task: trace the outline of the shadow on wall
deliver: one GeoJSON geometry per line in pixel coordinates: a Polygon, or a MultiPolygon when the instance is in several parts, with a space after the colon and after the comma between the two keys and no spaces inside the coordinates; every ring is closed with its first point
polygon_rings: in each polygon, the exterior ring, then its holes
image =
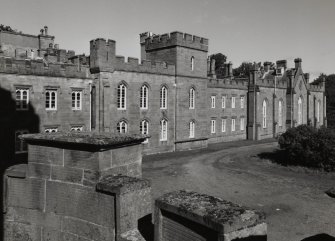
{"type": "MultiPolygon", "coordinates": [[[[0,195],[3,199],[3,179],[4,171],[9,167],[18,164],[27,162],[27,156],[26,145],[16,137],[20,134],[27,133],[35,133],[39,132],[39,118],[35,112],[33,107],[29,103],[27,110],[16,110],[16,102],[13,97],[13,93],[7,90],[0,88],[0,172],[1,176],[0,181],[0,195]]],[[[0,219],[1,227],[3,227],[3,212],[1,212],[0,219]]],[[[3,228],[0,228],[0,237],[3,237],[3,228]]],[[[1,210],[3,210],[3,204],[2,199],[0,203],[1,210]]]]}
{"type": "Polygon", "coordinates": [[[321,233],[323,234],[318,234],[314,236],[309,237],[302,240],[300,241],[335,241],[335,237],[331,236],[327,234],[321,233]]]}

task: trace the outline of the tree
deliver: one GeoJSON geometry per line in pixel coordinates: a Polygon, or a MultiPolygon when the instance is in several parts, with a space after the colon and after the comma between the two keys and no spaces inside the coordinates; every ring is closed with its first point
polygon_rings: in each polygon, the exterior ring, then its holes
{"type": "Polygon", "coordinates": [[[220,70],[224,68],[224,64],[227,60],[227,56],[222,54],[223,53],[216,53],[218,54],[214,54],[210,56],[210,60],[215,59],[215,71],[216,73],[221,72],[220,70]]]}
{"type": "Polygon", "coordinates": [[[2,24],[0,24],[0,32],[1,30],[11,32],[15,32],[10,26],[6,26],[2,24]]]}
{"type": "Polygon", "coordinates": [[[240,66],[234,69],[233,70],[233,75],[237,77],[243,77],[248,78],[249,76],[250,70],[252,69],[253,65],[253,63],[249,62],[243,62],[240,66]]]}

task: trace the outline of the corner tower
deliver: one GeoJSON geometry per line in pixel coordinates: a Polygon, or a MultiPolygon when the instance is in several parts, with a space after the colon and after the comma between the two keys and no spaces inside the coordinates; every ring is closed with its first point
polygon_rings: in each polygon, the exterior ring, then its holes
{"type": "Polygon", "coordinates": [[[99,39],[91,40],[90,43],[90,67],[91,73],[108,72],[112,72],[114,71],[115,53],[115,41],[110,39],[106,41],[106,40],[102,38],[97,38],[99,39]]]}
{"type": "Polygon", "coordinates": [[[165,62],[176,66],[176,75],[180,76],[201,77],[207,77],[207,61],[208,43],[208,39],[185,33],[177,32],[173,32],[168,34],[157,35],[146,33],[140,34],[142,59],[165,62]]]}

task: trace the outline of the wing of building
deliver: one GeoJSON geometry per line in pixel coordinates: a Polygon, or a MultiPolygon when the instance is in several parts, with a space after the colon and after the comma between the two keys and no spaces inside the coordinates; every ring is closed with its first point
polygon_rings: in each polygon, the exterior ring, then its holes
{"type": "Polygon", "coordinates": [[[308,74],[304,74],[301,67],[301,59],[295,59],[295,68],[289,70],[285,61],[278,61],[274,67],[267,62],[262,66],[255,65],[248,79],[233,77],[231,63],[226,63],[223,77],[217,78],[215,71],[215,62],[208,59],[208,39],[180,32],[157,35],[148,32],[140,34],[141,60],[116,56],[116,41],[98,38],[90,42],[90,56],[77,55],[72,51],[60,49],[46,27],[37,35],[31,35],[10,31],[0,31],[0,88],[1,156],[8,160],[17,160],[24,159],[26,154],[26,145],[17,137],[23,133],[69,131],[86,131],[130,133],[140,133],[151,136],[143,145],[145,153],[155,153],[206,147],[208,143],[247,139],[258,140],[277,136],[289,127],[304,124],[317,126],[326,125],[325,82],[318,85],[310,84],[308,74]]]}

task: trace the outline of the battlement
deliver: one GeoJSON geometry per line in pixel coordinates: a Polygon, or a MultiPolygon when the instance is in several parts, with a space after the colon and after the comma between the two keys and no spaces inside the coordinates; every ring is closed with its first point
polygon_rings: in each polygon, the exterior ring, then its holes
{"type": "Polygon", "coordinates": [[[312,84],[314,83],[308,84],[308,90],[318,92],[323,92],[325,91],[325,87],[324,82],[319,83],[321,84],[312,84]]]}
{"type": "Polygon", "coordinates": [[[280,78],[276,77],[278,78],[268,79],[270,78],[263,79],[265,78],[257,80],[257,85],[263,87],[268,87],[275,88],[273,87],[287,89],[287,79],[282,77],[280,78]],[[276,84],[275,82],[276,79],[276,84]]]}
{"type": "Polygon", "coordinates": [[[175,75],[175,66],[173,65],[169,65],[164,62],[154,62],[146,60],[142,60],[140,65],[139,63],[139,59],[138,58],[128,57],[127,62],[125,62],[125,57],[123,56],[116,56],[115,59],[115,70],[122,71],[138,72],[145,73],[159,74],[168,75],[175,75]]]}
{"type": "Polygon", "coordinates": [[[240,89],[247,90],[248,88],[248,79],[246,78],[237,78],[227,77],[229,78],[218,79],[214,78],[209,78],[208,80],[207,87],[210,88],[216,88],[235,89],[240,89]]]}
{"type": "Polygon", "coordinates": [[[154,50],[174,46],[181,46],[183,47],[195,49],[207,52],[208,50],[208,39],[185,33],[174,31],[176,32],[167,33],[159,35],[154,35],[156,34],[151,35],[147,33],[144,33],[140,35],[141,40],[142,42],[145,37],[145,43],[146,51],[154,50]]]}
{"type": "Polygon", "coordinates": [[[72,64],[56,63],[47,63],[42,59],[38,59],[34,60],[30,59],[23,60],[19,59],[4,57],[0,57],[0,73],[27,75],[47,76],[54,77],[79,78],[90,78],[90,74],[88,66],[84,66],[72,64]]]}

